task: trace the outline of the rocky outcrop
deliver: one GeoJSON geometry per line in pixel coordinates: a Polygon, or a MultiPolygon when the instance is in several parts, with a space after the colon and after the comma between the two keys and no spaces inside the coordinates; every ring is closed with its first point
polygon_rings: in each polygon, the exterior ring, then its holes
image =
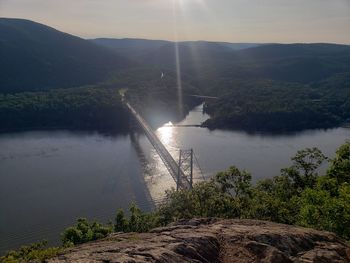
{"type": "Polygon", "coordinates": [[[301,262],[350,262],[350,249],[348,245],[332,233],[262,221],[250,220],[195,219],[186,221],[181,221],[167,227],[155,229],[149,233],[130,233],[126,234],[118,233],[112,235],[105,239],[75,247],[49,261],[50,263],[69,262],[177,262],[269,262],[278,263],[301,262]]]}

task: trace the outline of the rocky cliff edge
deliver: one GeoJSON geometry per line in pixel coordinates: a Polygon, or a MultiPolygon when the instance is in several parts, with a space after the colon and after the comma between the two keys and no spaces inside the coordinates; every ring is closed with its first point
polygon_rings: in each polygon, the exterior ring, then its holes
{"type": "Polygon", "coordinates": [[[72,248],[55,258],[50,260],[51,263],[70,262],[102,262],[106,263],[129,262],[221,262],[271,262],[275,263],[304,262],[350,262],[350,247],[342,240],[332,233],[256,220],[225,220],[213,218],[209,219],[195,219],[178,222],[167,227],[155,229],[148,233],[115,233],[104,239],[72,248]]]}

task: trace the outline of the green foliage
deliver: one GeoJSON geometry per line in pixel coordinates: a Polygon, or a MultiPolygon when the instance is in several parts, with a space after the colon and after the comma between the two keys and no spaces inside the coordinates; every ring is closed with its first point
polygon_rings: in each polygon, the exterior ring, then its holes
{"type": "Polygon", "coordinates": [[[1,37],[0,48],[1,52],[0,75],[0,92],[16,92],[23,91],[44,90],[56,88],[64,88],[78,86],[95,83],[102,81],[112,73],[119,70],[127,68],[130,64],[127,60],[103,48],[91,44],[88,40],[84,40],[43,25],[28,20],[20,19],[16,19],[0,18],[0,33],[1,37]]]}
{"type": "Polygon", "coordinates": [[[35,243],[28,246],[22,246],[19,250],[15,251],[10,251],[5,255],[1,257],[0,256],[0,261],[4,263],[10,263],[31,262],[43,262],[47,259],[51,258],[55,256],[61,251],[62,251],[62,248],[56,247],[47,247],[47,243],[46,241],[42,241],[42,242],[35,243]]]}
{"type": "Polygon", "coordinates": [[[199,183],[191,190],[183,189],[179,191],[171,190],[166,192],[166,202],[160,206],[158,212],[165,223],[173,222],[179,219],[197,217],[227,217],[227,212],[230,211],[233,213],[232,204],[228,194],[222,192],[218,184],[213,180],[199,183]]]}
{"type": "Polygon", "coordinates": [[[302,194],[300,199],[301,203],[301,206],[297,223],[303,226],[316,228],[322,230],[332,231],[345,238],[350,240],[350,187],[347,183],[338,187],[338,196],[331,196],[331,193],[326,190],[318,189],[306,189],[302,194]]]}
{"type": "Polygon", "coordinates": [[[118,90],[113,88],[99,87],[84,87],[80,88],[64,89],[43,92],[32,92],[12,94],[0,94],[0,121],[2,130],[15,129],[29,129],[38,128],[42,129],[59,128],[82,129],[112,129],[125,130],[127,126],[129,118],[123,108],[118,90]]]}
{"type": "Polygon", "coordinates": [[[333,76],[326,80],[310,84],[306,84],[294,82],[282,82],[270,79],[245,79],[233,80],[228,83],[220,83],[220,99],[215,101],[210,101],[205,110],[213,117],[204,124],[210,128],[225,128],[242,129],[254,132],[259,131],[271,132],[292,131],[301,130],[311,128],[325,128],[338,126],[350,118],[350,72],[333,76]]]}
{"type": "Polygon", "coordinates": [[[291,178],[294,184],[294,188],[298,189],[299,191],[304,189],[308,187],[312,187],[315,185],[318,174],[317,175],[317,170],[323,162],[327,159],[322,153],[319,149],[315,148],[311,149],[307,148],[297,152],[297,154],[292,158],[293,164],[290,168],[282,169],[282,174],[284,174],[291,178]]]}
{"type": "Polygon", "coordinates": [[[346,182],[350,183],[350,141],[348,141],[338,149],[336,153],[336,157],[332,160],[331,165],[328,171],[328,175],[331,177],[336,179],[338,183],[341,183],[346,182]]]}
{"type": "Polygon", "coordinates": [[[115,219],[114,227],[114,231],[117,232],[126,232],[126,231],[128,228],[128,221],[125,217],[123,209],[119,209],[117,212],[115,219]]]}
{"type": "Polygon", "coordinates": [[[241,172],[238,168],[234,167],[230,167],[227,171],[218,173],[215,178],[216,182],[218,182],[222,191],[230,193],[234,197],[244,197],[249,195],[249,191],[251,186],[251,175],[245,171],[241,172]]]}
{"type": "Polygon", "coordinates": [[[327,159],[318,148],[299,150],[292,159],[292,166],[281,171],[282,175],[259,181],[255,186],[251,184],[251,175],[245,171],[241,171],[234,166],[223,172],[218,173],[213,179],[196,184],[192,190],[183,189],[178,191],[172,190],[166,192],[165,202],[158,207],[156,211],[150,214],[144,214],[133,204],[130,209],[130,218],[126,219],[122,210],[118,211],[114,225],[115,231],[134,232],[148,231],[152,227],[161,226],[180,219],[188,219],[196,217],[248,218],[272,221],[282,223],[299,225],[324,230],[332,231],[345,238],[350,240],[350,182],[345,175],[349,175],[348,157],[349,142],[340,147],[334,160],[331,160],[331,166],[327,175],[319,176],[317,172],[321,164],[327,159]]]}
{"type": "Polygon", "coordinates": [[[89,223],[87,219],[83,218],[79,218],[75,226],[67,228],[62,235],[62,241],[64,246],[70,246],[88,242],[106,237],[110,233],[112,232],[112,227],[108,226],[103,226],[102,224],[95,222],[89,223]]]}
{"type": "Polygon", "coordinates": [[[125,217],[123,209],[119,209],[117,213],[115,218],[114,229],[115,232],[146,232],[155,227],[160,226],[160,221],[158,215],[155,213],[143,213],[135,204],[131,204],[129,209],[130,213],[130,218],[125,217]]]}
{"type": "MultiPolygon", "coordinates": [[[[144,116],[151,125],[157,126],[169,120],[181,120],[188,110],[199,103],[198,99],[184,97],[182,101],[183,112],[179,113],[178,94],[176,87],[176,79],[170,75],[160,80],[159,75],[159,70],[137,70],[130,72],[116,75],[116,79],[97,85],[37,92],[28,92],[9,94],[0,94],[0,131],[28,129],[57,129],[62,128],[88,130],[127,131],[130,127],[129,114],[122,105],[120,90],[124,91],[129,87],[128,91],[125,95],[128,99],[144,116]],[[159,112],[163,112],[159,118],[153,118],[159,116],[159,112]],[[137,79],[132,80],[137,75],[137,79]],[[148,79],[156,79],[151,81],[148,79]]],[[[183,92],[198,93],[193,91],[193,87],[183,84],[183,92]]]]}
{"type": "Polygon", "coordinates": [[[252,186],[250,173],[239,171],[236,167],[232,167],[228,170],[217,174],[212,180],[195,185],[193,190],[169,191],[167,195],[166,203],[159,207],[158,212],[159,216],[164,219],[166,223],[183,218],[202,217],[247,218],[266,220],[282,223],[299,225],[324,230],[332,231],[345,238],[350,240],[350,182],[348,178],[350,171],[348,164],[348,156],[349,143],[347,143],[338,150],[327,175],[319,176],[317,170],[326,158],[319,149],[315,148],[299,151],[292,159],[293,163],[291,167],[282,170],[282,174],[271,179],[265,179],[252,186]]]}
{"type": "Polygon", "coordinates": [[[251,199],[251,205],[248,210],[249,210],[249,218],[273,221],[282,223],[291,224],[295,223],[298,209],[297,191],[294,187],[294,185],[290,177],[284,175],[280,175],[282,176],[277,176],[271,179],[268,179],[258,182],[256,186],[252,188],[253,195],[251,199]]]}
{"type": "Polygon", "coordinates": [[[350,240],[350,167],[349,162],[350,156],[349,152],[350,148],[350,143],[347,142],[339,148],[336,153],[336,157],[332,160],[326,176],[322,176],[317,179],[317,185],[313,188],[308,188],[302,192],[300,199],[301,204],[299,216],[297,223],[303,226],[312,227],[323,230],[332,231],[345,238],[350,240]]]}

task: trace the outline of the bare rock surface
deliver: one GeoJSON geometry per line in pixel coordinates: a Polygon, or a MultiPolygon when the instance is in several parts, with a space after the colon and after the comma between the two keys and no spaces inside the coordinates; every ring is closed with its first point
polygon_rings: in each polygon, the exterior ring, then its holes
{"type": "Polygon", "coordinates": [[[103,262],[107,263],[122,262],[177,262],[266,262],[278,263],[301,262],[335,262],[350,262],[350,249],[347,244],[332,233],[256,220],[233,220],[211,219],[193,219],[178,222],[167,227],[154,229],[149,233],[116,233],[102,240],[77,246],[50,260],[51,263],[68,262],[103,262]]]}

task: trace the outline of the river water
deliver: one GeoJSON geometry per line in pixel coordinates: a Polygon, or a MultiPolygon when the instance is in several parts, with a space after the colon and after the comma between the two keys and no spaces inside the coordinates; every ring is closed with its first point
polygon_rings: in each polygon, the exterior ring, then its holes
{"type": "MultiPolygon", "coordinates": [[[[53,244],[59,243],[59,236],[65,227],[74,224],[76,218],[85,217],[105,222],[112,218],[118,208],[127,209],[131,202],[135,202],[144,210],[150,210],[154,207],[152,200],[157,201],[163,197],[165,190],[176,186],[156,152],[143,135],[138,133],[113,135],[97,133],[62,131],[33,131],[0,135],[0,254],[9,249],[15,248],[21,245],[46,239],[53,244]]],[[[251,172],[254,181],[279,174],[280,169],[290,165],[290,158],[300,149],[307,147],[319,147],[328,157],[333,157],[336,149],[350,137],[350,128],[306,131],[293,134],[263,135],[234,131],[210,130],[197,127],[173,127],[170,123],[156,130],[157,135],[177,160],[179,149],[194,149],[196,159],[194,171],[196,181],[211,177],[215,173],[234,165],[251,172]]],[[[208,118],[198,106],[179,125],[197,125],[208,118]]]]}

